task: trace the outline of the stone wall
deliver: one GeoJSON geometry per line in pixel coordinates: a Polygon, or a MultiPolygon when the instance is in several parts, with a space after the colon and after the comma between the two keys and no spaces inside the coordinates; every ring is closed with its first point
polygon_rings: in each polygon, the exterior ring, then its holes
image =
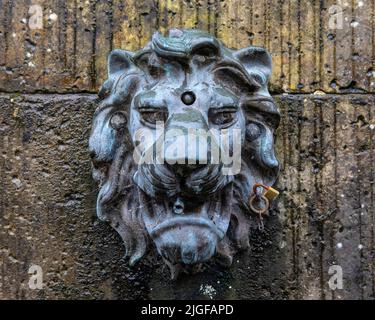
{"type": "Polygon", "coordinates": [[[343,5],[343,29],[332,29],[329,23],[333,1],[266,0],[262,1],[179,0],[175,1],[97,1],[32,1],[43,9],[43,29],[30,29],[29,11],[30,1],[7,1],[1,3],[0,12],[0,299],[182,299],[208,298],[241,299],[375,299],[374,182],[375,83],[374,75],[375,1],[350,1],[343,5]],[[174,283],[158,257],[150,256],[132,269],[127,267],[121,240],[115,231],[95,217],[96,187],[91,178],[91,169],[87,145],[92,116],[96,106],[96,90],[106,76],[106,56],[112,48],[136,49],[144,45],[154,31],[180,26],[201,28],[219,36],[228,46],[240,48],[252,44],[265,46],[273,54],[274,68],[271,89],[282,112],[282,121],[278,132],[277,153],[283,167],[277,186],[281,193],[263,232],[256,229],[250,233],[251,250],[236,257],[230,270],[212,264],[205,273],[182,277],[174,283]],[[44,274],[44,289],[30,290],[28,268],[33,264],[41,266],[44,274]],[[343,289],[331,290],[328,285],[329,267],[338,264],[343,270],[343,289]]]}

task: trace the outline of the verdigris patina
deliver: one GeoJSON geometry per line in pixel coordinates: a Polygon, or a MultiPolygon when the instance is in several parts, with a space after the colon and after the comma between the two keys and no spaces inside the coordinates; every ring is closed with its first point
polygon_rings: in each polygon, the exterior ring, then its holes
{"type": "Polygon", "coordinates": [[[279,164],[274,154],[274,131],[279,123],[279,112],[270,95],[267,86],[271,71],[271,57],[264,48],[253,47],[237,50],[226,48],[217,38],[198,30],[182,30],[172,29],[166,37],[156,32],[149,43],[141,50],[134,52],[116,49],[110,55],[108,61],[108,76],[99,93],[101,101],[95,115],[89,144],[92,158],[94,179],[98,181],[100,189],[97,199],[97,213],[99,218],[110,222],[124,240],[127,254],[131,265],[144,256],[150,242],[154,242],[157,250],[169,267],[173,278],[182,270],[189,270],[215,256],[219,262],[230,265],[236,251],[249,247],[249,227],[257,218],[254,207],[261,209],[265,206],[260,196],[254,197],[256,203],[249,204],[249,199],[257,190],[254,185],[261,184],[269,186],[273,184],[279,171],[279,164]]]}

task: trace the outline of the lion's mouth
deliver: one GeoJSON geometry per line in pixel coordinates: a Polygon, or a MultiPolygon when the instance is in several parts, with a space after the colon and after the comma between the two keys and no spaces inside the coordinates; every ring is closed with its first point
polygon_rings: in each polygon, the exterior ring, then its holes
{"type": "Polygon", "coordinates": [[[136,185],[151,197],[173,197],[179,194],[186,195],[190,197],[204,197],[213,195],[222,189],[231,182],[233,181],[233,176],[222,174],[220,165],[209,165],[197,168],[188,175],[182,177],[177,175],[165,165],[151,164],[144,165],[140,165],[133,179],[136,185]]]}
{"type": "Polygon", "coordinates": [[[180,230],[184,227],[195,227],[207,229],[214,233],[220,240],[225,236],[225,231],[216,226],[214,222],[205,218],[199,217],[183,216],[181,217],[176,217],[169,219],[158,225],[153,228],[150,232],[150,236],[155,239],[162,234],[172,229],[180,229],[180,230]]]}
{"type": "Polygon", "coordinates": [[[200,263],[208,260],[215,254],[218,244],[225,236],[228,227],[231,214],[231,205],[233,189],[232,183],[222,189],[214,195],[201,202],[197,202],[187,198],[179,198],[181,202],[186,204],[178,215],[174,208],[165,200],[149,197],[146,193],[139,189],[140,200],[145,203],[149,203],[149,205],[143,208],[143,212],[142,217],[149,235],[156,245],[158,251],[165,261],[173,265],[190,265],[200,263]],[[189,202],[194,204],[188,205],[189,202]]]}

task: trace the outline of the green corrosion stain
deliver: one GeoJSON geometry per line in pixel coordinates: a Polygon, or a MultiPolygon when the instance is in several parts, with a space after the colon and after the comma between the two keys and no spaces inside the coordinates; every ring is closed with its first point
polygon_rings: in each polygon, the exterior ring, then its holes
{"type": "Polygon", "coordinates": [[[163,68],[165,71],[167,77],[171,76],[173,72],[173,68],[170,64],[166,64],[163,68]]]}
{"type": "Polygon", "coordinates": [[[175,121],[188,123],[195,122],[202,122],[202,116],[200,113],[200,112],[193,110],[189,108],[184,108],[182,109],[184,112],[174,114],[173,116],[173,120],[175,121]]]}
{"type": "Polygon", "coordinates": [[[142,92],[140,96],[140,97],[145,98],[151,98],[149,99],[155,98],[156,94],[156,92],[151,90],[150,91],[142,92]]]}
{"type": "Polygon", "coordinates": [[[236,103],[238,99],[235,95],[228,90],[224,88],[220,87],[216,87],[213,89],[215,94],[220,97],[220,96],[224,98],[229,98],[231,102],[236,103]]]}

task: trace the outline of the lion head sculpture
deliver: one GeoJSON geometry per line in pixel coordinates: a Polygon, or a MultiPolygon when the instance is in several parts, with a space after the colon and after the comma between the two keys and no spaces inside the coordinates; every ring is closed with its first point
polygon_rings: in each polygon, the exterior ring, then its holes
{"type": "Polygon", "coordinates": [[[274,130],[278,127],[280,114],[267,89],[268,81],[271,74],[271,56],[263,49],[255,46],[235,51],[227,48],[217,38],[198,30],[182,30],[172,29],[166,37],[156,32],[149,43],[141,50],[134,52],[116,49],[110,53],[108,60],[108,76],[99,93],[100,104],[95,113],[89,145],[93,164],[93,177],[98,182],[100,190],[97,199],[97,215],[102,220],[108,221],[123,239],[131,266],[144,256],[150,243],[154,243],[157,250],[171,270],[172,277],[176,277],[179,271],[206,261],[214,256],[227,265],[231,264],[233,255],[239,250],[249,248],[249,229],[253,218],[248,203],[255,183],[274,184],[279,170],[279,164],[274,153],[274,130]],[[216,158],[225,151],[228,156],[216,158]]]}

